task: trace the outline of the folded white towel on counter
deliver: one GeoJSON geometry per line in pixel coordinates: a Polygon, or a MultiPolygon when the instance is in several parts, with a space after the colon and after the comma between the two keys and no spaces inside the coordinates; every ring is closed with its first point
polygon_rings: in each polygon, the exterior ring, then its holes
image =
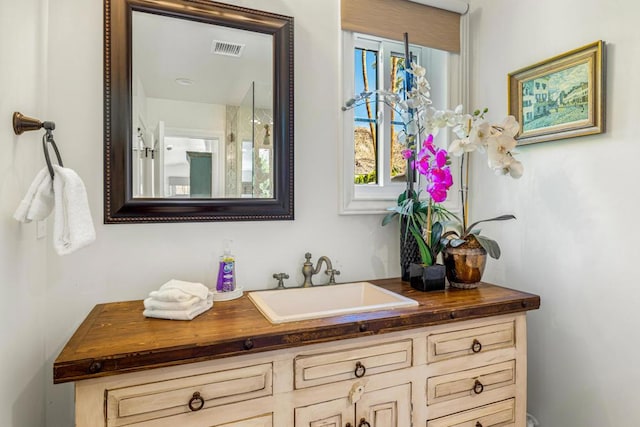
{"type": "Polygon", "coordinates": [[[25,196],[14,213],[14,218],[19,221],[24,223],[28,223],[32,221],[40,221],[46,219],[52,211],[54,206],[54,197],[52,181],[48,169],[45,167],[37,174],[30,186],[25,196]]]}
{"type": "Polygon", "coordinates": [[[213,306],[213,292],[208,291],[207,298],[203,300],[193,296],[191,301],[197,301],[186,306],[187,301],[179,302],[172,302],[156,301],[152,298],[147,298],[144,302],[145,309],[142,315],[149,317],[173,320],[191,320],[209,309],[213,306]]]}
{"type": "Polygon", "coordinates": [[[96,237],[84,184],[76,172],[71,169],[54,165],[54,176],[53,183],[55,203],[54,212],[54,223],[53,242],[56,252],[60,255],[68,254],[93,242],[96,237]]]}
{"type": "Polygon", "coordinates": [[[212,307],[214,301],[202,301],[194,305],[190,309],[180,310],[149,310],[147,309],[143,311],[143,315],[146,317],[174,320],[191,320],[208,310],[212,307]]]}
{"type": "MultiPolygon", "coordinates": [[[[159,290],[150,292],[149,297],[154,299],[158,301],[171,302],[182,302],[190,300],[192,298],[194,298],[193,295],[188,294],[176,289],[167,289],[163,290],[159,290]]],[[[199,300],[201,298],[195,297],[199,300]]]]}
{"type": "Polygon", "coordinates": [[[145,309],[158,310],[182,310],[187,309],[198,303],[202,301],[200,298],[192,296],[188,299],[184,301],[167,301],[159,300],[151,296],[144,300],[145,309]]]}
{"type": "Polygon", "coordinates": [[[186,301],[193,297],[196,297],[202,300],[208,299],[209,289],[205,286],[203,284],[172,279],[171,279],[160,287],[158,291],[151,292],[149,296],[157,300],[171,302],[171,301],[178,302],[186,301]]]}
{"type": "Polygon", "coordinates": [[[157,291],[150,292],[149,297],[144,300],[144,308],[143,315],[147,317],[159,318],[173,320],[191,320],[209,309],[213,306],[213,293],[203,284],[172,279],[160,287],[157,291]]]}

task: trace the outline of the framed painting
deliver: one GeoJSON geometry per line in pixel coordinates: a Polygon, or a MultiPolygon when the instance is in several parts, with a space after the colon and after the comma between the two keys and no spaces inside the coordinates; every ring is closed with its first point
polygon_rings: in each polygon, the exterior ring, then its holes
{"type": "Polygon", "coordinates": [[[604,68],[604,41],[599,41],[576,49],[508,74],[508,114],[515,116],[520,125],[520,131],[517,138],[519,145],[548,141],[600,133],[605,131],[604,68]]]}

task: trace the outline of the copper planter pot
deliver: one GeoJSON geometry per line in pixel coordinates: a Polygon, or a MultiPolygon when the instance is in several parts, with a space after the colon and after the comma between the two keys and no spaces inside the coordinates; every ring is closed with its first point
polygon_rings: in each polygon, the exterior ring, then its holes
{"type": "Polygon", "coordinates": [[[486,264],[487,258],[487,251],[474,241],[462,245],[458,247],[446,247],[443,253],[443,258],[446,269],[446,275],[449,282],[452,287],[464,289],[471,289],[476,288],[481,281],[486,264]]]}

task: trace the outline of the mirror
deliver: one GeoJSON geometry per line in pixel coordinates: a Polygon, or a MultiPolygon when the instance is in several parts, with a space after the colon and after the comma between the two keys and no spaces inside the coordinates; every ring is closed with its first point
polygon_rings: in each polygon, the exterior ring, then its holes
{"type": "Polygon", "coordinates": [[[106,0],[105,8],[105,223],[241,220],[293,220],[293,18],[235,6],[199,0],[106,0]]]}

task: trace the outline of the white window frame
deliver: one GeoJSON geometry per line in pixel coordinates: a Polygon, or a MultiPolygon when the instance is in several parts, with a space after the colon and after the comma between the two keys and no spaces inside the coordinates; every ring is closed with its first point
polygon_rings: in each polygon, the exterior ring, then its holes
{"type": "MultiPolygon", "coordinates": [[[[355,178],[354,163],[355,159],[354,146],[354,109],[349,109],[342,113],[342,138],[339,142],[339,170],[340,174],[339,185],[339,213],[344,215],[359,214],[381,214],[388,213],[388,208],[394,206],[397,199],[405,188],[405,182],[391,182],[388,174],[390,150],[387,146],[379,151],[383,157],[378,164],[378,184],[357,185],[353,182],[355,178]]],[[[466,34],[468,30],[468,18],[464,15],[461,20],[461,54],[438,53],[441,66],[434,66],[434,57],[425,51],[422,55],[422,65],[427,68],[427,78],[439,84],[432,84],[431,94],[435,108],[455,108],[457,104],[469,105],[465,102],[468,98],[467,76],[468,56],[466,34]]],[[[343,72],[341,98],[344,102],[355,95],[354,69],[354,47],[364,47],[363,40],[367,39],[373,42],[381,39],[374,36],[357,34],[352,32],[342,31],[342,66],[343,72]]],[[[451,166],[454,177],[454,186],[450,190],[448,199],[444,204],[446,208],[454,212],[460,212],[458,166],[458,159],[454,158],[451,166]]],[[[442,130],[437,137],[436,144],[445,147],[449,144],[450,132],[442,130]]],[[[384,140],[378,142],[379,146],[389,140],[389,130],[382,120],[377,134],[384,135],[384,140]]],[[[389,114],[386,105],[381,111],[385,114],[389,114]]],[[[419,182],[416,188],[424,186],[419,182]]]]}

